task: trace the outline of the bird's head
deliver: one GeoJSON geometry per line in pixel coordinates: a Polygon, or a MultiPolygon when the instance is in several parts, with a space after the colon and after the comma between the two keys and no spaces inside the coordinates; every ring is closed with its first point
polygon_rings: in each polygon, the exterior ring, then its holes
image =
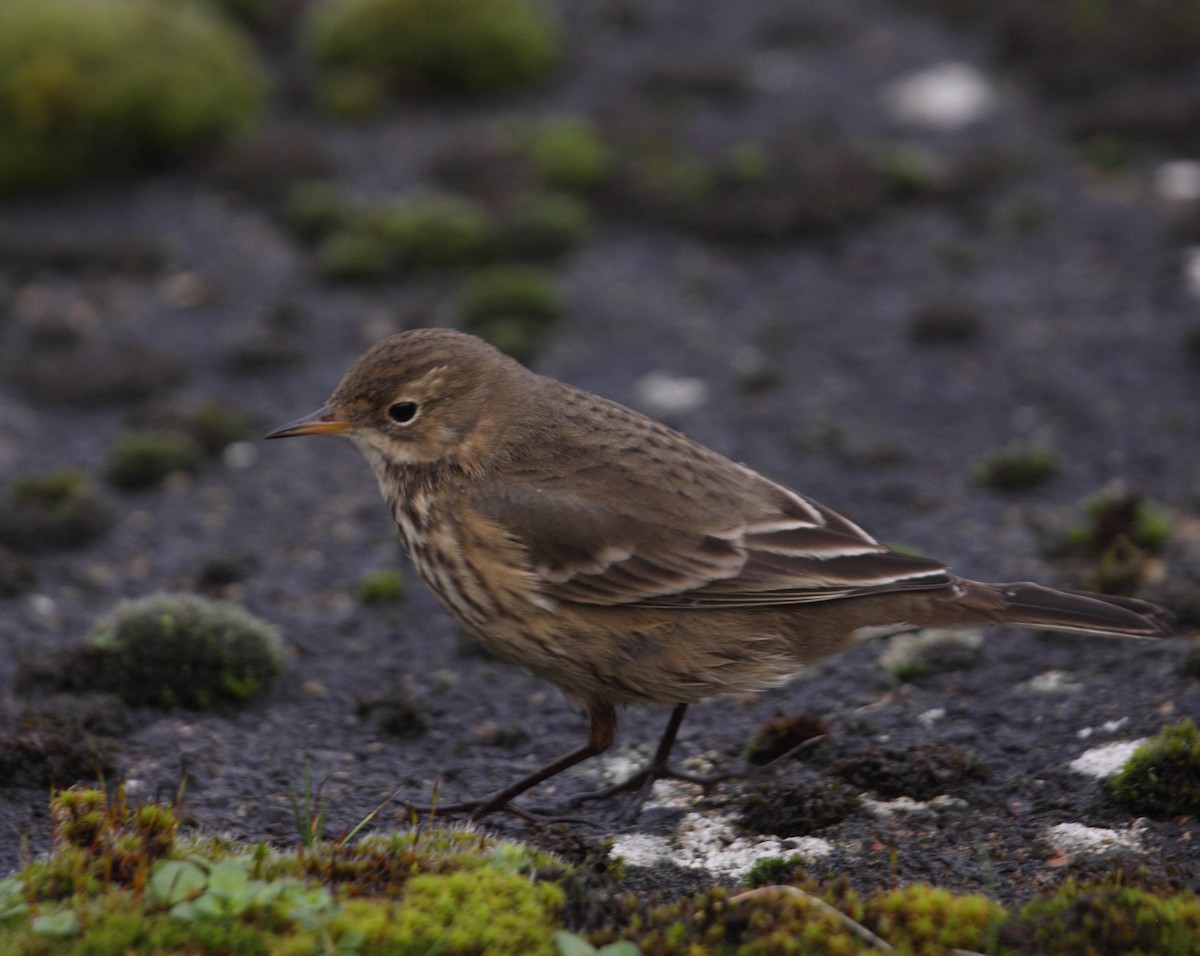
{"type": "Polygon", "coordinates": [[[451,461],[469,466],[477,451],[477,444],[498,410],[494,395],[503,403],[505,390],[495,388],[500,380],[529,372],[477,337],[446,329],[417,329],[394,335],[376,344],[351,366],[327,403],[313,413],[270,432],[266,439],[321,434],[341,434],[352,439],[373,462],[377,457],[400,467],[451,461]]]}

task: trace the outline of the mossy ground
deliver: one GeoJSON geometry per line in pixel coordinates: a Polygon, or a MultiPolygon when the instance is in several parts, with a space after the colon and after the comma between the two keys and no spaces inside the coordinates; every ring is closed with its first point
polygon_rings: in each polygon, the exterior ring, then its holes
{"type": "MultiPolygon", "coordinates": [[[[331,833],[349,829],[390,792],[417,802],[479,795],[579,744],[586,728],[552,687],[456,645],[456,629],[414,577],[402,604],[366,606],[357,598],[365,574],[401,562],[392,526],[365,465],[344,442],[257,443],[257,434],[320,407],[353,357],[381,336],[413,325],[458,325],[476,270],[538,267],[562,305],[552,323],[497,327],[537,369],[629,404],[641,403],[648,375],[681,382],[706,402],[671,415],[689,435],[845,513],[873,534],[947,561],[969,576],[1134,590],[1172,605],[1181,631],[1200,629],[1197,577],[1195,299],[1184,266],[1200,232],[1198,206],[1159,195],[1160,162],[1196,156],[1195,66],[1107,61],[1103,90],[1051,95],[996,26],[1016,7],[1036,18],[1059,10],[1019,0],[992,6],[970,27],[935,19],[906,0],[745,4],[706,0],[558,3],[561,58],[542,78],[495,95],[401,87],[358,73],[328,88],[294,40],[304,32],[296,4],[271,4],[264,21],[226,20],[271,73],[273,93],[258,133],[232,150],[189,146],[137,178],[95,178],[50,200],[6,199],[0,218],[0,483],[71,471],[109,515],[100,532],[54,538],[43,525],[0,552],[0,698],[0,741],[11,743],[0,780],[0,860],[8,870],[49,845],[44,796],[51,785],[125,777],[149,796],[188,780],[187,826],[290,846],[294,829],[286,790],[307,757],[326,782],[331,833]],[[188,589],[233,600],[281,629],[289,665],[267,693],[205,709],[121,705],[119,722],[89,693],[18,680],[19,663],[77,645],[119,600],[188,589]],[[888,85],[931,64],[966,60],[983,70],[997,94],[994,113],[958,131],[910,128],[888,113],[888,85]],[[203,468],[131,495],[104,486],[105,455],[126,430],[179,429],[205,447],[203,468]],[[1131,546],[1054,550],[1070,524],[1094,525],[1080,502],[1113,480],[1157,507],[1158,521],[1125,523],[1131,546]],[[405,234],[394,213],[437,198],[420,247],[363,243],[342,260],[370,282],[327,279],[318,269],[322,241],[380,213],[389,239],[405,234]],[[1007,446],[1053,449],[1060,468],[1051,482],[1002,497],[974,484],[976,465],[1007,446]],[[193,429],[188,410],[211,402],[242,419],[193,429]],[[356,112],[359,119],[330,117],[325,96],[356,112]]],[[[919,883],[996,897],[1010,912],[1070,876],[1094,881],[1119,862],[1047,843],[1048,828],[1070,821],[1131,836],[1123,865],[1151,874],[1139,888],[1165,897],[1200,884],[1200,834],[1191,815],[1143,821],[1103,784],[1069,768],[1093,746],[1150,736],[1200,708],[1200,689],[1185,641],[1123,642],[994,630],[966,668],[887,674],[876,645],[857,648],[764,695],[692,708],[677,753],[738,774],[754,730],[778,715],[810,713],[826,724],[831,755],[874,754],[867,776],[877,784],[937,743],[977,757],[991,774],[951,774],[935,760],[915,783],[950,783],[929,802],[869,792],[861,807],[814,833],[834,848],[815,876],[845,873],[862,897],[919,883]]],[[[537,830],[514,816],[488,819],[495,831],[563,849],[625,835],[620,798],[587,808],[592,823],[537,830]]],[[[666,861],[627,869],[622,886],[666,905],[709,889],[713,876],[666,861]]],[[[555,814],[573,794],[599,786],[607,762],[596,759],[528,795],[527,808],[555,814]]],[[[628,764],[652,749],[662,718],[656,709],[628,709],[612,760],[628,764]]],[[[736,844],[750,836],[737,820],[753,785],[738,777],[699,804],[736,844]]],[[[638,836],[673,841],[686,808],[655,806],[637,823],[638,836]]],[[[1158,0],[1123,17],[1121,28],[1150,50],[1165,36],[1142,17],[1158,0]]],[[[1115,8],[1081,2],[1074,15],[1115,8]]]]}
{"type": "MultiPolygon", "coordinates": [[[[449,952],[463,956],[571,956],[593,945],[633,956],[800,954],[852,955],[887,950],[906,956],[934,956],[952,949],[997,956],[1133,951],[1184,956],[1200,928],[1200,899],[1189,893],[1155,894],[1137,885],[1067,883],[1020,908],[1008,910],[982,894],[963,894],[919,884],[859,895],[843,879],[821,882],[808,878],[796,860],[762,861],[740,894],[719,886],[670,902],[642,901],[617,889],[615,870],[590,875],[521,843],[497,839],[471,829],[424,826],[405,831],[329,840],[314,831],[292,849],[181,834],[177,806],[131,803],[119,789],[59,791],[50,803],[54,848],[0,882],[0,951],[6,954],[167,952],[194,953],[225,951],[280,954],[449,952]],[[608,897],[606,925],[571,925],[583,897],[608,897]]],[[[296,805],[297,815],[314,810],[308,801],[296,805]]]]}

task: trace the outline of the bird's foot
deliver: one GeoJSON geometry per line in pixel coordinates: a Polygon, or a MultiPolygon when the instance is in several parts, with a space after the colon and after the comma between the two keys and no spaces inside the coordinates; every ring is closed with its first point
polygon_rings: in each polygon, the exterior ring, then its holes
{"type": "Polygon", "coordinates": [[[574,824],[601,827],[600,823],[586,818],[552,815],[527,811],[507,800],[498,800],[499,794],[494,794],[483,798],[452,803],[439,803],[421,804],[403,800],[396,801],[415,816],[427,816],[432,820],[438,817],[464,817],[470,822],[475,822],[495,813],[507,813],[531,825],[562,824],[574,824]]]}
{"type": "Polygon", "coordinates": [[[635,796],[625,811],[623,823],[628,826],[635,822],[640,814],[655,782],[659,780],[676,780],[700,786],[706,793],[717,784],[733,778],[737,774],[696,775],[677,770],[669,766],[651,763],[622,781],[599,790],[582,793],[572,798],[568,804],[572,806],[607,799],[620,794],[633,792],[635,796]]]}

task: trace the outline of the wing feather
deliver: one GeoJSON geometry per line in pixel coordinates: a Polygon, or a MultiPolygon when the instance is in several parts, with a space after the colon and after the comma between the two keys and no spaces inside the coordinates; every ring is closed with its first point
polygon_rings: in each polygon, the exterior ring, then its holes
{"type": "Polygon", "coordinates": [[[951,581],[943,563],[892,551],[838,514],[745,470],[745,474],[762,485],[759,495],[747,496],[744,485],[731,500],[750,512],[734,525],[729,511],[737,518],[737,508],[707,506],[698,499],[685,507],[655,499],[665,493],[658,488],[624,499],[617,511],[609,495],[589,494],[588,483],[488,482],[479,487],[476,508],[505,528],[524,549],[548,599],[586,604],[674,608],[729,608],[805,603],[874,592],[938,588],[951,581]]]}

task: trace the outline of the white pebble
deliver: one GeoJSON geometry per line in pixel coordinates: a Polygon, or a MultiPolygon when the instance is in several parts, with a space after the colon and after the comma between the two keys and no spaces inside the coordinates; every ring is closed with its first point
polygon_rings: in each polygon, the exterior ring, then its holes
{"type": "Polygon", "coordinates": [[[951,61],[935,65],[892,83],[885,92],[885,101],[896,118],[904,123],[941,129],[955,129],[977,121],[993,110],[996,98],[992,84],[979,70],[965,63],[951,61]]]}

